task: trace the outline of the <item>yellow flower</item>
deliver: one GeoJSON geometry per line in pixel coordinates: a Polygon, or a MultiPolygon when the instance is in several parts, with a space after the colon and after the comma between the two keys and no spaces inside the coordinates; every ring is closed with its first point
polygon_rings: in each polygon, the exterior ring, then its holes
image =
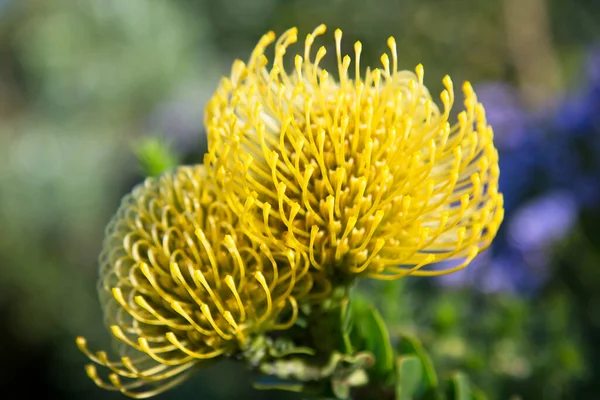
{"type": "Polygon", "coordinates": [[[240,218],[245,233],[279,250],[291,249],[308,255],[315,269],[352,277],[359,276],[393,279],[407,275],[438,275],[463,268],[492,241],[503,218],[503,200],[498,191],[498,155],[493,143],[492,129],[486,123],[484,110],[468,81],[463,86],[465,109],[458,114],[456,123],[449,122],[454,99],[453,85],[449,76],[442,79],[445,89],[441,94],[442,110],[435,104],[423,82],[423,67],[418,65],[415,72],[399,71],[395,39],[387,39],[391,54],[382,55],[380,68],[368,69],[364,75],[360,64],[361,42],[354,43],[355,61],[351,72],[351,58],[341,54],[341,30],[334,31],[339,79],[318,66],[328,52],[324,46],[312,52],[314,39],[326,31],[323,24],[305,38],[304,52],[293,57],[293,68],[286,70],[289,46],[297,41],[297,29],[288,30],[275,42],[273,63],[269,63],[265,54],[267,47],[276,40],[272,32],[263,36],[246,64],[238,60],[233,65],[231,76],[222,80],[206,111],[205,121],[209,136],[209,153],[205,160],[215,172],[225,199],[240,218]],[[447,269],[422,267],[445,260],[455,260],[447,269]]]}
{"type": "Polygon", "coordinates": [[[89,352],[84,338],[77,338],[77,345],[91,360],[109,369],[108,382],[100,378],[93,363],[85,367],[88,374],[100,387],[120,391],[129,396],[140,398],[160,393],[185,379],[196,367],[221,356],[234,354],[244,350],[255,336],[267,330],[287,329],[295,322],[297,311],[296,297],[303,297],[311,290],[314,276],[307,273],[310,265],[308,259],[291,251],[277,252],[251,241],[236,228],[236,216],[215,196],[214,185],[204,166],[179,168],[158,178],[149,178],[124,198],[118,211],[108,227],[100,262],[99,292],[107,325],[117,340],[117,351],[121,361],[109,361],[107,352],[89,352]]]}

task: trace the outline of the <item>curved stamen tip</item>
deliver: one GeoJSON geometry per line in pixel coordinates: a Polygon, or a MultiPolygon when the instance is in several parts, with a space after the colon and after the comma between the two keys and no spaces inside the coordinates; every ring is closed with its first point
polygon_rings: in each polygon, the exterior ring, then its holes
{"type": "Polygon", "coordinates": [[[97,378],[97,370],[94,364],[86,364],[84,367],[87,375],[93,380],[96,380],[97,378]]]}
{"type": "Polygon", "coordinates": [[[113,373],[110,373],[108,377],[111,383],[116,387],[120,389],[122,386],[121,382],[117,374],[113,373]]]}
{"type": "Polygon", "coordinates": [[[121,290],[119,289],[121,288],[114,287],[111,291],[113,295],[113,296],[120,304],[124,304],[125,302],[125,300],[121,290]]]}
{"type": "Polygon", "coordinates": [[[388,46],[393,50],[396,48],[396,42],[394,37],[392,36],[390,36],[387,41],[388,46]]]}
{"type": "Polygon", "coordinates": [[[422,64],[420,63],[416,66],[415,71],[416,73],[419,78],[422,78],[424,75],[424,68],[422,64]]]}
{"type": "Polygon", "coordinates": [[[121,329],[118,325],[113,325],[109,327],[114,336],[118,338],[124,337],[123,331],[121,329]]]}
{"type": "Polygon", "coordinates": [[[444,85],[448,88],[452,87],[453,85],[453,83],[451,77],[449,75],[445,75],[442,81],[444,85]]]}
{"type": "Polygon", "coordinates": [[[80,336],[76,338],[76,343],[79,349],[81,350],[87,347],[87,342],[85,338],[80,336]]]}
{"type": "Polygon", "coordinates": [[[326,28],[327,29],[325,24],[321,24],[314,30],[314,34],[316,35],[320,35],[326,32],[326,28]]]}
{"type": "Polygon", "coordinates": [[[180,342],[177,339],[176,335],[172,332],[167,332],[165,335],[165,336],[169,342],[170,342],[173,344],[180,342]]]}

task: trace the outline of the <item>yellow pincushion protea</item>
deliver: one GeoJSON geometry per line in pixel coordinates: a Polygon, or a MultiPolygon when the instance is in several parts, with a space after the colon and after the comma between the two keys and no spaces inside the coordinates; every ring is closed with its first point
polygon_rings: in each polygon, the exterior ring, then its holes
{"type": "Polygon", "coordinates": [[[279,250],[290,249],[308,255],[314,268],[329,273],[392,279],[408,275],[437,275],[457,270],[467,265],[494,237],[503,218],[503,200],[498,191],[498,155],[493,143],[492,129],[486,123],[484,110],[469,83],[463,85],[465,109],[458,114],[458,122],[451,125],[449,115],[454,102],[453,83],[445,76],[441,111],[423,84],[423,68],[419,64],[415,73],[399,70],[394,38],[387,40],[392,56],[382,55],[382,68],[368,69],[363,77],[360,62],[362,43],[355,43],[354,74],[349,74],[351,58],[341,54],[341,30],[334,31],[339,80],[318,66],[328,51],[322,46],[313,54],[312,47],[316,37],[326,32],[323,24],[306,37],[303,54],[294,55],[292,71],[286,71],[289,46],[297,41],[297,29],[288,30],[275,42],[273,63],[268,62],[265,51],[276,39],[272,32],[263,36],[246,64],[240,61],[234,63],[231,76],[222,80],[216,93],[207,106],[205,121],[209,136],[209,154],[205,160],[214,170],[225,198],[234,212],[240,216],[245,233],[279,250]],[[445,260],[457,261],[445,269],[423,267],[445,260]]]}
{"type": "Polygon", "coordinates": [[[224,355],[231,355],[244,350],[253,336],[268,330],[286,329],[295,322],[297,311],[296,296],[302,297],[311,290],[314,276],[307,273],[310,265],[308,259],[292,252],[277,252],[251,241],[236,228],[236,218],[223,202],[216,197],[212,181],[203,166],[180,168],[159,178],[149,178],[124,199],[116,215],[109,225],[101,258],[99,291],[106,322],[117,340],[119,361],[111,362],[105,352],[90,353],[83,338],[77,338],[78,347],[93,361],[109,369],[108,381],[101,379],[93,363],[86,367],[87,374],[101,387],[122,392],[130,397],[143,398],[162,392],[183,380],[198,366],[224,355]]]}

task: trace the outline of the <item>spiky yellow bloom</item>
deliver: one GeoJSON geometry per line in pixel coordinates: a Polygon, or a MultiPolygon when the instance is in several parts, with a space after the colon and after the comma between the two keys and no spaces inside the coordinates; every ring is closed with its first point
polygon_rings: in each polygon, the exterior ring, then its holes
{"type": "Polygon", "coordinates": [[[198,366],[224,355],[231,355],[244,350],[254,336],[268,330],[286,329],[295,322],[297,311],[296,296],[304,297],[311,289],[314,276],[308,273],[310,264],[307,258],[291,251],[278,252],[253,242],[236,228],[237,219],[230,209],[216,197],[213,183],[203,166],[179,168],[158,178],[149,178],[124,198],[118,211],[108,227],[100,262],[99,292],[107,325],[117,340],[119,361],[111,362],[105,352],[90,353],[83,338],[77,338],[78,347],[93,361],[109,369],[108,382],[100,378],[93,363],[86,367],[87,373],[99,386],[139,398],[150,396],[168,389],[184,379],[198,366]]]}
{"type": "Polygon", "coordinates": [[[492,129],[487,125],[484,111],[468,81],[463,86],[465,109],[458,114],[458,122],[450,124],[450,112],[454,102],[453,84],[449,76],[442,79],[445,89],[441,94],[442,109],[437,107],[423,83],[423,68],[419,64],[415,73],[399,70],[394,38],[387,40],[392,55],[381,56],[381,68],[360,70],[361,42],[355,43],[354,73],[350,74],[351,58],[341,52],[341,30],[334,31],[339,79],[318,66],[328,52],[324,46],[312,52],[314,39],[325,32],[323,24],[306,37],[303,54],[293,56],[293,69],[286,70],[289,46],[297,41],[297,29],[288,30],[275,42],[273,63],[268,62],[265,51],[276,39],[272,32],[263,36],[247,63],[235,61],[230,77],[223,79],[207,108],[205,121],[209,136],[209,154],[205,160],[214,169],[224,195],[234,212],[240,215],[245,232],[279,250],[291,249],[308,255],[314,269],[354,276],[369,276],[384,279],[394,279],[411,273],[417,275],[437,275],[457,270],[467,265],[494,237],[503,218],[503,200],[498,191],[498,155],[493,143],[492,129]],[[423,267],[444,260],[455,260],[451,267],[444,270],[423,267]]]}

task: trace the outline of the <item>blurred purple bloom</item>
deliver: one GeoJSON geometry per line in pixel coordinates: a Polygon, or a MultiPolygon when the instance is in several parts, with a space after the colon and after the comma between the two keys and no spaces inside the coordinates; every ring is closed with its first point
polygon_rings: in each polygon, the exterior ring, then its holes
{"type": "Polygon", "coordinates": [[[523,278],[526,267],[518,257],[502,257],[492,261],[486,268],[488,269],[478,275],[477,284],[477,288],[482,292],[486,293],[509,292],[515,292],[519,284],[523,284],[524,280],[523,278]]]}
{"type": "Polygon", "coordinates": [[[527,254],[515,249],[509,249],[508,251],[496,257],[492,261],[478,277],[477,287],[481,291],[486,293],[501,292],[509,292],[527,294],[534,293],[546,280],[550,274],[548,252],[539,252],[527,254]]]}
{"type": "Polygon", "coordinates": [[[568,191],[554,191],[526,203],[520,208],[505,222],[508,240],[501,240],[495,244],[493,250],[484,252],[465,270],[452,274],[439,281],[445,287],[455,287],[472,286],[485,293],[504,292],[513,292],[530,293],[538,288],[546,279],[549,273],[548,266],[552,246],[567,236],[575,224],[578,214],[577,202],[568,191]]]}
{"type": "Polygon", "coordinates": [[[578,205],[583,208],[597,208],[600,203],[600,168],[596,167],[595,176],[593,173],[580,171],[577,175],[573,177],[570,187],[571,187],[572,191],[576,196],[578,205]]]}
{"type": "Polygon", "coordinates": [[[500,189],[504,195],[506,213],[510,213],[527,194],[543,157],[540,154],[540,142],[543,137],[542,132],[534,128],[533,119],[523,108],[517,90],[508,84],[497,82],[489,82],[477,86],[478,99],[485,106],[488,123],[494,128],[494,139],[499,151],[500,175],[500,189]]]}
{"type": "Polygon", "coordinates": [[[478,89],[479,99],[486,107],[488,120],[494,129],[500,157],[500,189],[505,197],[505,221],[490,250],[483,253],[465,270],[439,278],[438,282],[445,287],[471,286],[485,292],[509,292],[532,293],[544,283],[550,271],[548,266],[551,262],[552,246],[569,235],[577,221],[580,209],[591,208],[598,210],[600,202],[600,45],[590,52],[584,75],[585,85],[576,91],[565,94],[558,102],[555,108],[534,116],[521,109],[516,91],[502,83],[481,85],[478,89]]]}
{"type": "Polygon", "coordinates": [[[576,91],[568,94],[559,102],[558,108],[554,111],[556,128],[560,131],[571,135],[576,134],[588,134],[595,130],[600,131],[600,45],[594,48],[590,51],[584,72],[584,79],[583,87],[576,91]]]}
{"type": "Polygon", "coordinates": [[[532,257],[525,257],[523,253],[515,249],[507,248],[504,252],[492,257],[490,249],[482,253],[466,268],[454,273],[437,277],[437,283],[444,287],[456,289],[467,287],[472,287],[484,293],[510,292],[515,293],[530,293],[538,288],[545,280],[548,274],[547,259],[536,254],[532,257]]]}
{"type": "Polygon", "coordinates": [[[498,82],[489,82],[477,86],[476,89],[478,100],[484,105],[488,122],[494,128],[495,142],[499,149],[512,149],[520,146],[525,139],[527,128],[526,129],[528,116],[521,106],[517,91],[512,87],[506,84],[498,82]]]}
{"type": "Polygon", "coordinates": [[[439,276],[435,278],[439,284],[446,287],[453,288],[460,288],[473,285],[475,284],[475,277],[481,273],[481,269],[485,269],[489,265],[491,258],[490,250],[486,250],[481,253],[465,268],[456,272],[439,276]]]}
{"type": "Polygon", "coordinates": [[[505,200],[505,209],[507,214],[510,214],[526,196],[530,195],[530,190],[538,177],[540,168],[543,163],[544,157],[541,153],[541,146],[536,133],[525,133],[529,136],[524,139],[520,146],[509,149],[499,149],[499,164],[501,172],[499,182],[499,189],[503,193],[505,200]]]}
{"type": "Polygon", "coordinates": [[[559,103],[557,108],[554,112],[556,116],[555,121],[555,125],[558,130],[564,132],[569,132],[572,134],[584,134],[592,130],[598,126],[598,121],[600,109],[600,98],[595,100],[596,92],[593,87],[587,87],[581,92],[567,94],[559,103]]]}
{"type": "Polygon", "coordinates": [[[587,77],[590,82],[593,86],[600,87],[600,45],[597,45],[593,48],[592,48],[589,54],[587,63],[586,67],[587,77]]]}
{"type": "Polygon", "coordinates": [[[565,191],[556,191],[530,201],[521,207],[508,222],[508,235],[514,247],[524,252],[535,251],[546,248],[563,239],[571,230],[576,220],[578,214],[577,203],[571,194],[565,191]]]}

